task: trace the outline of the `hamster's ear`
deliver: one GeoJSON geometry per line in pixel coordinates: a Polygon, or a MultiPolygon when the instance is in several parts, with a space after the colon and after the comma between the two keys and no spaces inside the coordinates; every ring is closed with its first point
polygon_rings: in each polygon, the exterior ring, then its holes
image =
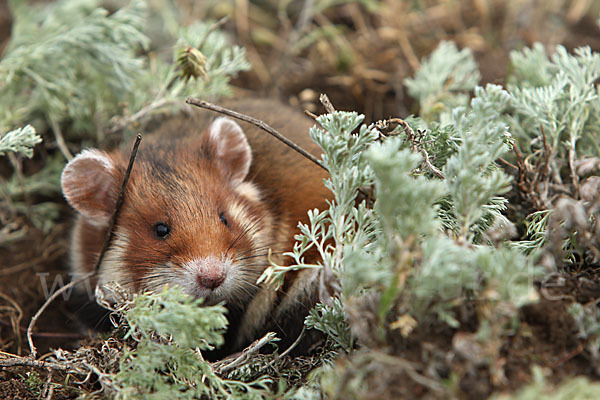
{"type": "Polygon", "coordinates": [[[215,120],[209,128],[208,137],[208,142],[221,168],[230,179],[233,185],[237,185],[243,181],[247,175],[252,161],[252,153],[246,137],[240,126],[235,122],[228,118],[220,117],[215,120]]]}
{"type": "Polygon", "coordinates": [[[67,164],[62,173],[61,182],[63,194],[71,206],[88,218],[94,225],[101,226],[107,225],[112,215],[118,194],[117,169],[107,153],[97,150],[84,150],[67,164]]]}

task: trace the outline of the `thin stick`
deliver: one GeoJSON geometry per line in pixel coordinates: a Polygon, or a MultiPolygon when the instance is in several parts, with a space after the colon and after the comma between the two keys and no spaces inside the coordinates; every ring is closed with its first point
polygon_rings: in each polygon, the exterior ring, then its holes
{"type": "Polygon", "coordinates": [[[67,146],[61,131],[59,124],[52,118],[50,118],[50,122],[56,141],[58,147],[61,152],[65,158],[69,161],[73,160],[73,156],[67,146]]]}
{"type": "Polygon", "coordinates": [[[276,338],[276,334],[273,332],[269,332],[262,337],[262,338],[255,341],[243,351],[241,355],[240,355],[232,361],[222,364],[225,360],[215,363],[214,366],[217,373],[222,374],[230,371],[235,368],[246,363],[252,357],[257,354],[261,348],[270,343],[276,338]]]}
{"type": "Polygon", "coordinates": [[[272,360],[264,369],[272,367],[274,363],[281,359],[283,357],[290,353],[300,342],[301,340],[304,336],[306,330],[306,326],[303,326],[302,330],[297,338],[283,353],[272,360]]]}
{"type": "Polygon", "coordinates": [[[319,163],[318,159],[282,135],[280,133],[264,122],[255,118],[240,113],[196,98],[189,97],[186,101],[186,103],[194,106],[211,110],[252,124],[260,128],[270,134],[320,167],[326,170],[328,170],[319,163]]]}
{"type": "Polygon", "coordinates": [[[21,355],[22,345],[22,337],[20,329],[20,323],[23,316],[23,312],[17,302],[2,292],[0,292],[0,298],[3,298],[13,306],[17,313],[16,321],[11,314],[10,320],[13,331],[17,337],[17,341],[18,345],[17,349],[17,353],[21,355]]]}
{"type": "Polygon", "coordinates": [[[21,366],[26,366],[38,368],[51,368],[55,370],[63,371],[68,372],[77,372],[75,369],[63,364],[59,363],[35,360],[28,357],[24,357],[12,355],[14,357],[8,358],[0,358],[0,366],[4,367],[21,366]]]}
{"type": "Polygon", "coordinates": [[[226,15],[220,19],[209,27],[209,28],[199,44],[196,48],[200,51],[205,43],[208,37],[212,32],[219,28],[229,20],[229,15],[226,15]]]}
{"type": "Polygon", "coordinates": [[[41,315],[53,300],[57,298],[59,295],[68,290],[79,283],[85,280],[90,278],[96,272],[90,272],[62,287],[52,294],[40,308],[32,318],[27,329],[27,339],[29,344],[31,355],[30,353],[30,358],[35,360],[37,354],[37,350],[33,342],[32,335],[33,328],[41,315]]]}
{"type": "Polygon", "coordinates": [[[46,398],[46,400],[51,400],[53,395],[54,390],[54,386],[52,384],[52,380],[53,370],[50,368],[48,368],[48,374],[47,378],[42,395],[41,396],[46,398]]]}
{"type": "Polygon", "coordinates": [[[335,112],[336,111],[331,102],[326,94],[321,94],[319,98],[319,99],[323,105],[327,113],[331,114],[335,112]]]}
{"type": "Polygon", "coordinates": [[[419,148],[416,142],[416,136],[413,129],[405,120],[398,118],[393,118],[387,121],[398,123],[406,132],[411,145],[411,150],[415,152],[420,152],[423,156],[423,162],[432,172],[437,177],[441,179],[445,179],[445,178],[442,172],[430,162],[429,156],[427,152],[424,148],[419,148]]]}
{"type": "Polygon", "coordinates": [[[113,212],[112,218],[110,222],[103,247],[101,251],[94,270],[96,272],[98,271],[102,261],[114,234],[114,228],[123,199],[124,191],[130,176],[133,165],[142,138],[142,134],[138,133],[130,157],[128,166],[126,171],[124,177],[113,212]]]}
{"type": "Polygon", "coordinates": [[[313,121],[314,119],[315,121],[318,116],[317,115],[313,113],[308,110],[304,110],[304,114],[313,119],[313,121]]]}

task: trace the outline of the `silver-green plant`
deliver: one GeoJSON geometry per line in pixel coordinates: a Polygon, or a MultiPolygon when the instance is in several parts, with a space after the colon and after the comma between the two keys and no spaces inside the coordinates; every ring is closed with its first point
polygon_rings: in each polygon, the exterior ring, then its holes
{"type": "Polygon", "coordinates": [[[6,155],[9,152],[19,153],[29,158],[33,157],[33,147],[42,141],[41,137],[37,135],[35,129],[30,125],[26,125],[25,127],[13,130],[1,136],[0,137],[0,156],[6,155]]]}
{"type": "Polygon", "coordinates": [[[455,43],[443,41],[421,65],[414,78],[409,78],[404,81],[411,96],[419,101],[421,111],[420,116],[429,121],[439,120],[444,123],[451,112],[455,107],[467,105],[469,98],[469,93],[473,90],[480,80],[480,74],[471,50],[466,48],[459,51],[455,43]]]}
{"type": "Polygon", "coordinates": [[[166,288],[162,293],[140,294],[136,296],[133,306],[122,313],[129,327],[124,339],[131,336],[138,342],[135,348],[125,351],[120,363],[120,370],[113,378],[113,389],[116,393],[116,397],[122,399],[170,398],[185,399],[195,399],[205,397],[213,399],[263,399],[269,392],[269,386],[272,382],[268,376],[261,376],[250,381],[222,379],[214,371],[210,363],[203,359],[201,352],[223,344],[223,335],[228,323],[225,313],[225,307],[221,305],[202,306],[202,299],[194,299],[184,294],[180,288],[166,288]]]}
{"type": "MultiPolygon", "coordinates": [[[[511,137],[505,116],[510,106],[510,94],[495,84],[485,88],[476,87],[474,99],[451,109],[435,123],[413,118],[409,120],[413,132],[383,137],[372,127],[360,126],[356,114],[337,112],[316,118],[321,128],[315,128],[310,132],[323,151],[323,162],[332,176],[325,184],[336,195],[328,210],[312,210],[309,225],[301,225],[295,249],[290,254],[297,262],[297,266],[285,267],[274,265],[263,276],[269,282],[281,282],[281,274],[296,268],[321,268],[321,276],[339,283],[337,298],[329,305],[319,305],[307,320],[307,325],[325,331],[339,347],[347,351],[353,337],[363,346],[382,346],[391,330],[407,336],[418,324],[441,320],[454,327],[460,324],[454,313],[456,305],[475,298],[482,315],[497,315],[490,324],[482,323],[480,336],[496,340],[517,316],[518,307],[537,298],[532,279],[540,272],[528,257],[519,251],[481,238],[493,227],[511,224],[501,213],[507,201],[502,196],[510,187],[510,178],[494,162],[510,150],[511,137]],[[444,174],[428,174],[423,152],[436,147],[444,156],[433,162],[444,174]],[[315,246],[323,258],[322,266],[306,265],[301,261],[303,252],[315,246]],[[374,207],[356,200],[358,187],[374,186],[374,207]]],[[[421,74],[419,79],[426,81],[429,74],[440,74],[436,69],[421,74]]],[[[365,377],[354,382],[359,390],[365,377]]],[[[437,90],[431,90],[428,95],[435,96],[437,90]]]]}

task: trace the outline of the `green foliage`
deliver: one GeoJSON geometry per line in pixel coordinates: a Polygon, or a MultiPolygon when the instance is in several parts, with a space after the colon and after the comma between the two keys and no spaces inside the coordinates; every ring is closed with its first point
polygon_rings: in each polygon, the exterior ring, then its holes
{"type": "Polygon", "coordinates": [[[514,243],[514,246],[520,249],[527,254],[531,253],[535,250],[540,248],[547,242],[546,231],[550,214],[550,210],[542,210],[530,214],[525,221],[527,230],[526,233],[530,240],[524,240],[514,243]]]}
{"type": "Polygon", "coordinates": [[[327,270],[339,272],[344,268],[343,259],[350,249],[368,248],[376,229],[365,202],[355,205],[355,199],[359,188],[372,182],[372,173],[363,154],[369,144],[373,143],[378,133],[371,127],[359,126],[364,117],[356,113],[336,112],[337,113],[319,116],[316,121],[324,128],[311,127],[310,134],[314,141],[322,147],[324,152],[322,163],[329,171],[330,175],[325,184],[335,195],[335,201],[331,203],[329,209],[323,211],[315,210],[309,211],[309,225],[299,224],[300,234],[292,252],[284,253],[294,259],[296,264],[289,267],[273,265],[266,270],[259,280],[278,286],[282,284],[285,272],[301,268],[320,268],[316,265],[305,265],[303,257],[304,253],[313,247],[317,249],[327,270]]]}
{"type": "Polygon", "coordinates": [[[89,0],[63,0],[44,9],[33,10],[24,3],[17,4],[14,10],[16,23],[10,47],[0,63],[0,80],[6,82],[0,102],[0,131],[32,118],[35,114],[42,113],[47,122],[60,123],[71,120],[77,129],[91,129],[97,117],[108,120],[109,115],[117,113],[119,101],[124,100],[135,86],[135,77],[143,66],[143,60],[135,54],[149,44],[141,31],[146,7],[142,1],[136,1],[112,14],[97,6],[101,2],[89,0]]]}
{"type": "Polygon", "coordinates": [[[212,348],[223,343],[223,334],[227,324],[223,305],[209,306],[201,306],[202,300],[192,298],[184,294],[180,288],[169,288],[160,293],[136,295],[134,306],[123,314],[130,328],[126,336],[135,337],[138,342],[136,349],[126,351],[121,361],[120,371],[115,375],[117,398],[127,399],[136,398],[162,398],[194,399],[203,396],[213,399],[261,399],[268,391],[271,381],[268,377],[262,376],[249,382],[223,379],[215,374],[210,364],[202,359],[200,351],[212,348]]]}
{"type": "Polygon", "coordinates": [[[211,98],[217,96],[228,96],[231,92],[228,81],[239,72],[247,70],[251,67],[245,57],[245,49],[239,46],[231,46],[227,37],[223,32],[211,29],[211,23],[197,23],[181,30],[179,40],[176,46],[176,52],[181,52],[182,48],[189,47],[196,48],[206,58],[203,62],[205,79],[196,79],[194,84],[190,85],[185,82],[181,84],[181,88],[172,88],[176,93],[181,90],[181,95],[199,95],[205,98],[211,98]]]}
{"type": "Polygon", "coordinates": [[[434,52],[422,63],[414,78],[408,78],[404,82],[411,96],[419,101],[422,117],[428,120],[434,120],[439,119],[445,122],[445,118],[455,107],[467,105],[469,97],[469,92],[473,90],[479,81],[480,75],[475,61],[470,49],[464,49],[459,51],[453,42],[441,42],[434,52]]]}
{"type": "Polygon", "coordinates": [[[346,317],[343,305],[339,298],[334,298],[331,306],[320,303],[315,306],[307,317],[305,323],[308,328],[320,330],[333,340],[336,346],[347,352],[351,350],[353,346],[353,339],[348,328],[346,321],[346,317]]]}
{"type": "Polygon", "coordinates": [[[19,153],[29,158],[31,158],[33,154],[33,148],[36,144],[41,142],[42,140],[40,136],[36,134],[35,130],[32,126],[28,125],[22,128],[13,130],[0,137],[0,156],[5,155],[8,151],[12,152],[19,153]]]}
{"type": "Polygon", "coordinates": [[[459,107],[453,111],[452,119],[462,143],[456,154],[449,158],[444,168],[444,173],[448,186],[459,228],[459,233],[463,238],[467,235],[472,225],[483,217],[487,210],[482,207],[491,203],[492,199],[498,195],[508,191],[510,181],[507,175],[495,166],[495,161],[507,151],[506,143],[507,129],[501,118],[502,112],[507,106],[509,99],[508,94],[497,85],[488,85],[485,90],[479,87],[475,89],[475,97],[471,102],[471,108],[459,107]]]}
{"type": "MultiPolygon", "coordinates": [[[[318,305],[307,320],[307,325],[325,332],[342,350],[349,351],[353,337],[364,347],[386,342],[386,331],[399,328],[408,335],[416,324],[426,324],[438,319],[454,327],[460,324],[454,313],[457,305],[468,299],[477,299],[478,309],[500,318],[481,325],[481,335],[493,340],[516,318],[518,306],[538,299],[531,280],[541,272],[527,256],[517,249],[502,245],[497,246],[490,229],[511,224],[502,214],[507,202],[501,195],[509,189],[511,180],[494,162],[510,150],[511,138],[506,115],[511,109],[511,94],[498,86],[476,87],[473,99],[467,103],[465,96],[478,79],[474,63],[458,64],[472,58],[468,51],[459,53],[453,45],[442,44],[440,50],[427,62],[409,86],[424,108],[443,100],[445,109],[428,114],[438,120],[426,122],[418,118],[407,119],[413,131],[381,139],[372,127],[359,126],[362,118],[353,113],[337,112],[316,118],[322,129],[314,128],[310,133],[323,152],[322,162],[332,176],[325,184],[336,195],[328,210],[309,212],[310,224],[301,226],[294,251],[290,254],[298,263],[294,267],[271,266],[264,276],[270,282],[281,282],[281,273],[298,268],[320,268],[302,263],[302,253],[315,246],[324,258],[320,273],[340,283],[338,298],[334,298],[332,306],[318,305]],[[358,188],[374,185],[376,202],[372,208],[356,200],[358,188]],[[431,162],[443,172],[443,180],[431,173],[422,155],[425,150],[431,162]],[[396,319],[395,328],[390,328],[390,315],[396,319]]],[[[362,390],[368,377],[362,373],[358,356],[349,359],[353,385],[362,390]]],[[[334,368],[319,378],[324,391],[338,377],[345,371],[334,368]]],[[[392,362],[382,355],[382,360],[369,362],[392,362]]]]}
{"type": "Polygon", "coordinates": [[[567,152],[572,151],[579,155],[600,155],[598,144],[600,121],[600,106],[598,102],[598,89],[596,82],[600,76],[600,54],[593,53],[589,47],[577,48],[572,56],[564,47],[558,46],[550,59],[542,57],[542,49],[539,44],[531,50],[527,49],[520,53],[514,53],[511,57],[515,70],[514,74],[508,86],[513,114],[509,119],[511,131],[519,141],[520,146],[528,153],[534,151],[529,147],[532,139],[539,138],[543,129],[553,153],[557,153],[556,161],[569,159],[567,152]],[[537,66],[526,71],[527,66],[537,62],[537,66]]]}

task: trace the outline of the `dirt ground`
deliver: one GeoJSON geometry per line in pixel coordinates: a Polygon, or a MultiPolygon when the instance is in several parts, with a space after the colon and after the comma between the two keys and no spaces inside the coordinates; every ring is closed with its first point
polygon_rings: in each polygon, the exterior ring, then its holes
{"type": "MultiPolygon", "coordinates": [[[[509,67],[508,53],[512,49],[538,41],[551,45],[562,42],[569,49],[588,44],[596,51],[600,51],[600,32],[592,6],[582,11],[575,5],[592,2],[554,2],[552,7],[541,1],[516,1],[507,6],[500,1],[435,2],[423,1],[421,12],[412,11],[406,2],[382,2],[394,11],[386,14],[368,14],[354,3],[315,19],[319,25],[341,24],[345,29],[340,43],[330,42],[309,47],[295,54],[289,54],[283,44],[275,38],[266,43],[253,42],[251,32],[261,21],[255,7],[249,7],[245,16],[239,10],[225,26],[237,42],[246,47],[255,69],[238,77],[235,81],[237,96],[253,96],[260,92],[279,97],[301,109],[321,112],[317,97],[319,93],[327,93],[337,109],[358,111],[366,114],[368,121],[391,117],[404,117],[417,110],[400,82],[418,68],[418,60],[429,53],[441,39],[454,40],[462,47],[467,46],[473,48],[481,70],[483,82],[502,83],[509,67]],[[346,46],[352,47],[351,65],[327,56],[328,51],[346,46]]],[[[472,399],[487,398],[493,391],[512,391],[531,380],[531,365],[536,364],[548,368],[550,382],[557,383],[568,377],[582,374],[597,381],[598,377],[584,348],[585,343],[576,336],[574,324],[566,309],[574,301],[584,304],[600,298],[600,271],[592,269],[583,271],[564,271],[562,284],[547,290],[560,300],[551,301],[544,298],[537,304],[520,309],[521,323],[512,335],[502,337],[497,346],[504,376],[493,376],[477,357],[477,343],[471,336],[478,328],[478,316],[467,306],[460,310],[460,329],[450,329],[443,324],[421,327],[406,339],[395,341],[393,352],[400,354],[423,371],[434,367],[441,376],[454,376],[462,397],[472,399]]],[[[21,232],[22,238],[0,243],[0,351],[20,355],[29,354],[26,332],[32,317],[44,302],[54,282],[68,281],[68,238],[73,214],[60,196],[49,199],[61,205],[59,222],[45,235],[24,218],[1,222],[2,233],[21,232]]],[[[39,354],[47,354],[51,348],[75,349],[85,337],[79,329],[72,310],[60,296],[41,316],[35,325],[32,337],[39,354]]],[[[0,370],[0,398],[43,398],[43,382],[65,383],[65,376],[27,367],[13,367],[0,370]]],[[[399,369],[397,379],[405,384],[374,390],[372,398],[394,398],[437,397],[430,388],[401,377],[406,373],[399,369]]],[[[52,399],[76,398],[78,392],[68,388],[56,387],[52,399]]],[[[291,34],[290,27],[274,22],[269,27],[285,41],[291,34]]],[[[186,18],[219,17],[223,11],[196,10],[186,18]]],[[[38,157],[23,164],[24,173],[34,171],[43,160],[38,157]]],[[[10,164],[3,161],[0,165],[0,174],[6,179],[11,172],[10,164]]]]}

